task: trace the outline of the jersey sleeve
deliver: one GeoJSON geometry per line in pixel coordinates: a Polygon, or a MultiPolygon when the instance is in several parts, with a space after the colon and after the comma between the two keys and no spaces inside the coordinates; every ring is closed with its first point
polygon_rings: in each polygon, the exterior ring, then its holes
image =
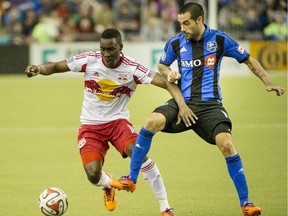
{"type": "Polygon", "coordinates": [[[156,72],[151,70],[145,66],[141,64],[138,64],[134,73],[134,79],[137,84],[150,84],[154,77],[156,73],[156,72]]]}
{"type": "Polygon", "coordinates": [[[240,46],[240,44],[231,37],[225,34],[226,38],[225,36],[224,53],[224,55],[228,57],[231,57],[235,59],[240,63],[242,63],[248,59],[250,55],[245,49],[240,46]]]}
{"type": "Polygon", "coordinates": [[[90,56],[95,55],[93,52],[85,52],[80,54],[79,54],[72,57],[68,59],[67,60],[67,64],[70,70],[76,72],[84,72],[86,71],[86,67],[89,61],[90,56]]]}
{"type": "Polygon", "coordinates": [[[164,48],[164,51],[161,56],[159,62],[168,66],[169,66],[177,59],[177,55],[176,54],[174,51],[172,43],[173,42],[171,38],[166,44],[164,48]]]}

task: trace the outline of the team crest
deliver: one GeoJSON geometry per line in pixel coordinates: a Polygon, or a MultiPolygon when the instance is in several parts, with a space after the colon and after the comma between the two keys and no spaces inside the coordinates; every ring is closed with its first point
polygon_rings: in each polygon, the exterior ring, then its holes
{"type": "Polygon", "coordinates": [[[217,48],[218,47],[217,42],[213,41],[209,41],[207,44],[207,49],[211,52],[215,52],[217,48]]]}
{"type": "Polygon", "coordinates": [[[118,78],[118,79],[120,82],[124,82],[127,81],[127,75],[122,75],[120,74],[118,78]]]}

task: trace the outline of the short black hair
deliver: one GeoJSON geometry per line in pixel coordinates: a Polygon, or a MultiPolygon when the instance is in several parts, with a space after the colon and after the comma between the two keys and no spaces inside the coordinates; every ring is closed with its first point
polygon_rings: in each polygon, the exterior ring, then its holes
{"type": "Polygon", "coordinates": [[[204,21],[204,10],[202,6],[202,5],[199,4],[194,2],[189,2],[187,3],[181,7],[178,13],[179,14],[183,14],[187,12],[190,12],[190,16],[192,20],[196,21],[199,16],[203,16],[202,17],[204,21]]]}
{"type": "Polygon", "coordinates": [[[120,31],[114,28],[107,28],[109,29],[105,29],[102,34],[101,37],[101,38],[106,39],[111,39],[115,38],[117,42],[118,43],[122,43],[122,37],[120,32],[118,32],[120,31]]]}

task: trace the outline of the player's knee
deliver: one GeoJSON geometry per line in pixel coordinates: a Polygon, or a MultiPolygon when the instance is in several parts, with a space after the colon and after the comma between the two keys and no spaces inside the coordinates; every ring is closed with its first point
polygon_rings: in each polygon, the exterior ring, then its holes
{"type": "Polygon", "coordinates": [[[96,168],[98,167],[92,166],[88,166],[84,168],[86,169],[85,170],[88,180],[93,184],[97,184],[99,182],[101,175],[101,169],[96,168]]]}
{"type": "Polygon", "coordinates": [[[233,145],[231,141],[227,140],[224,142],[223,141],[222,148],[222,153],[229,156],[234,155],[235,155],[235,150],[233,145]]]}
{"type": "Polygon", "coordinates": [[[127,144],[126,153],[129,157],[131,157],[133,150],[133,149],[135,145],[134,141],[132,144],[131,142],[128,146],[127,144]]]}
{"type": "MultiPolygon", "coordinates": [[[[131,158],[133,150],[135,146],[135,145],[134,141],[133,143],[129,144],[126,149],[126,154],[131,158]]],[[[148,158],[149,157],[145,156],[144,161],[145,162],[148,158]]]]}
{"type": "Polygon", "coordinates": [[[164,115],[160,113],[152,113],[146,120],[144,124],[144,128],[152,132],[156,132],[160,131],[164,128],[166,120],[164,115]]]}
{"type": "Polygon", "coordinates": [[[235,155],[236,153],[236,151],[234,147],[232,142],[231,135],[228,133],[221,133],[216,136],[216,143],[222,153],[225,157],[235,155]]]}

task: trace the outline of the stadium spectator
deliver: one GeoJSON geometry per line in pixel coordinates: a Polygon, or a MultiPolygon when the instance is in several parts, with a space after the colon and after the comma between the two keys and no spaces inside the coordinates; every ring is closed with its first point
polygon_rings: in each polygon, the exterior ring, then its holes
{"type": "Polygon", "coordinates": [[[287,25],[285,22],[285,17],[283,13],[276,13],[275,12],[273,21],[268,24],[264,29],[264,34],[266,38],[266,39],[271,40],[287,41],[288,35],[287,30],[287,25]]]}
{"type": "MultiPolygon", "coordinates": [[[[177,15],[177,9],[176,5],[173,6],[171,5],[173,9],[172,10],[169,6],[164,8],[163,9],[160,14],[160,19],[159,17],[162,34],[161,40],[164,41],[165,41],[175,34],[176,33],[177,25],[178,25],[177,20],[177,16],[175,16],[175,14],[177,15]],[[171,9],[168,9],[169,8],[171,9]]],[[[172,0],[171,2],[175,2],[176,1],[172,0]]]]}
{"type": "Polygon", "coordinates": [[[77,36],[76,34],[75,40],[78,41],[99,41],[100,36],[99,35],[95,28],[95,24],[92,18],[90,17],[80,17],[76,26],[77,36]]]}
{"type": "Polygon", "coordinates": [[[161,22],[159,18],[154,16],[151,16],[147,18],[144,24],[141,28],[140,34],[143,41],[161,41],[163,37],[163,32],[161,26],[161,22]]]}
{"type": "Polygon", "coordinates": [[[26,38],[27,43],[30,43],[32,31],[35,26],[38,22],[38,17],[36,13],[33,9],[29,9],[24,12],[23,25],[23,32],[26,38]]]}
{"type": "Polygon", "coordinates": [[[115,27],[115,19],[113,11],[109,3],[108,3],[104,1],[99,3],[99,9],[96,11],[94,11],[94,15],[96,23],[96,30],[101,34],[104,30],[104,29],[113,27],[114,25],[115,27]]]}
{"type": "Polygon", "coordinates": [[[120,1],[114,4],[115,13],[115,17],[117,21],[116,24],[116,28],[123,32],[125,40],[131,41],[135,41],[140,40],[140,9],[140,5],[136,3],[133,4],[132,1],[128,0],[120,0],[120,1]]]}
{"type": "Polygon", "coordinates": [[[75,22],[71,19],[69,19],[67,20],[62,22],[59,27],[59,34],[57,40],[57,41],[64,42],[71,42],[76,41],[77,32],[76,31],[76,26],[75,22]]]}
{"type": "MultiPolygon", "coordinates": [[[[56,41],[58,36],[59,36],[58,24],[58,20],[54,18],[49,14],[48,15],[44,14],[42,14],[39,19],[39,21],[34,27],[32,31],[31,37],[31,41],[33,42],[44,43],[49,43],[54,42],[56,41]]],[[[55,13],[54,11],[54,15],[56,15],[55,13]]]]}
{"type": "Polygon", "coordinates": [[[10,38],[7,32],[6,33],[6,29],[0,24],[0,45],[5,45],[10,43],[10,38]]]}
{"type": "Polygon", "coordinates": [[[22,22],[18,21],[16,21],[12,23],[10,34],[10,42],[15,45],[22,45],[26,44],[25,38],[26,40],[26,38],[24,34],[22,22]]]}
{"type": "Polygon", "coordinates": [[[264,38],[263,33],[263,27],[261,22],[260,21],[258,11],[255,9],[257,8],[249,8],[247,14],[244,27],[245,27],[245,34],[246,38],[244,39],[253,40],[261,40],[264,38]]]}
{"type": "Polygon", "coordinates": [[[12,29],[15,22],[22,22],[23,20],[22,12],[20,10],[17,6],[12,5],[7,13],[4,14],[3,19],[3,23],[5,27],[8,34],[10,34],[12,33],[12,29]]]}

